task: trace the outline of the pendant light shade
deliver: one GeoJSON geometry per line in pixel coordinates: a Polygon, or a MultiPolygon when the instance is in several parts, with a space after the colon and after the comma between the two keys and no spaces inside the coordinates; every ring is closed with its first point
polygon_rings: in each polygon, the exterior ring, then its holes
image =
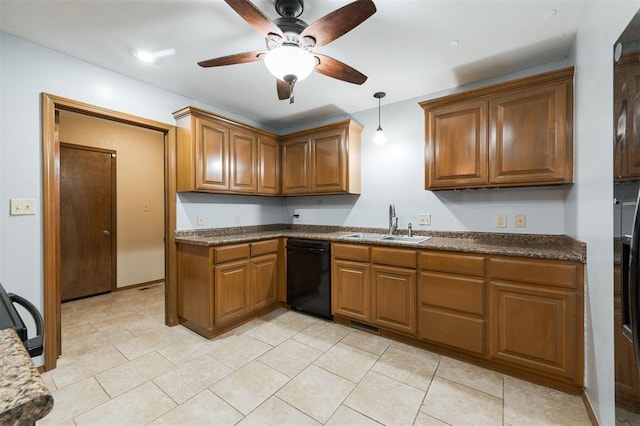
{"type": "Polygon", "coordinates": [[[386,137],[381,126],[380,114],[381,108],[381,99],[386,96],[386,92],[376,92],[373,96],[377,99],[379,104],[378,107],[379,118],[378,123],[378,127],[374,136],[373,141],[374,144],[381,145],[386,142],[386,137]]]}
{"type": "Polygon", "coordinates": [[[279,79],[289,83],[293,80],[298,82],[308,77],[314,69],[316,65],[316,58],[308,51],[298,46],[284,45],[271,50],[265,55],[264,60],[266,66],[270,73],[279,79]]]}

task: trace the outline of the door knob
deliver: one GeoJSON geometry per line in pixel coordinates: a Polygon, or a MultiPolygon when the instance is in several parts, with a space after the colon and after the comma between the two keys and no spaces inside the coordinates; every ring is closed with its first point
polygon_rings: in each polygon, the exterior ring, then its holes
{"type": "Polygon", "coordinates": [[[102,232],[104,236],[108,236],[110,235],[110,231],[108,230],[103,230],[102,232]]]}

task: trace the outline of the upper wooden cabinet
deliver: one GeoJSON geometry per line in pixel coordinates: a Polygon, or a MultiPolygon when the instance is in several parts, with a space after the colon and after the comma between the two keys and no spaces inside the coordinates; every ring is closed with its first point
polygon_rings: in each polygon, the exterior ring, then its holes
{"type": "Polygon", "coordinates": [[[362,125],[352,120],[348,120],[295,133],[283,137],[282,164],[282,195],[336,194],[341,193],[360,194],[360,167],[361,137],[362,125]]]}
{"type": "Polygon", "coordinates": [[[545,185],[571,183],[573,179],[573,66],[564,69],[419,103],[425,112],[425,188],[432,190],[466,188],[545,185]]]}
{"type": "Polygon", "coordinates": [[[193,107],[186,107],[174,113],[178,129],[177,156],[177,192],[193,191],[221,193],[280,195],[279,160],[279,150],[277,136],[207,112],[193,107]]]}
{"type": "Polygon", "coordinates": [[[637,51],[622,56],[614,66],[614,116],[614,179],[619,182],[640,180],[640,138],[638,133],[640,129],[640,55],[637,51]]]}
{"type": "Polygon", "coordinates": [[[260,135],[258,141],[258,172],[257,190],[258,194],[269,195],[281,195],[281,184],[280,163],[281,153],[279,141],[275,136],[267,135],[260,135]]]}

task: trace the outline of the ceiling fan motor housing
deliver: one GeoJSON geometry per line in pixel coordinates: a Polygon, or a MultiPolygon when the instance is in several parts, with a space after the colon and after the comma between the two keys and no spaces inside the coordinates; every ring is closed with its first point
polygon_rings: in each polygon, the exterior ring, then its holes
{"type": "Polygon", "coordinates": [[[276,0],[275,5],[276,10],[279,15],[286,18],[297,18],[303,13],[304,9],[304,5],[303,0],[276,0]]]}

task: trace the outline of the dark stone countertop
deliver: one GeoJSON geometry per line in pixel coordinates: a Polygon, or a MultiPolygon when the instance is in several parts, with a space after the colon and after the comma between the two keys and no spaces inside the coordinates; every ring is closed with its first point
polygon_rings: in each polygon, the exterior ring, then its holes
{"type": "Polygon", "coordinates": [[[0,330],[0,425],[16,425],[31,424],[47,415],[53,407],[53,397],[44,383],[24,346],[13,328],[0,330]]]}
{"type": "Polygon", "coordinates": [[[361,228],[306,225],[266,225],[260,226],[208,229],[188,231],[176,231],[175,236],[176,242],[195,245],[210,246],[249,242],[272,238],[301,238],[342,242],[424,249],[442,250],[495,255],[499,255],[586,262],[586,244],[564,235],[522,234],[435,231],[431,232],[418,231],[414,235],[432,236],[429,240],[419,243],[412,243],[374,239],[351,239],[344,236],[353,233],[385,233],[386,230],[378,228],[361,228]]]}

